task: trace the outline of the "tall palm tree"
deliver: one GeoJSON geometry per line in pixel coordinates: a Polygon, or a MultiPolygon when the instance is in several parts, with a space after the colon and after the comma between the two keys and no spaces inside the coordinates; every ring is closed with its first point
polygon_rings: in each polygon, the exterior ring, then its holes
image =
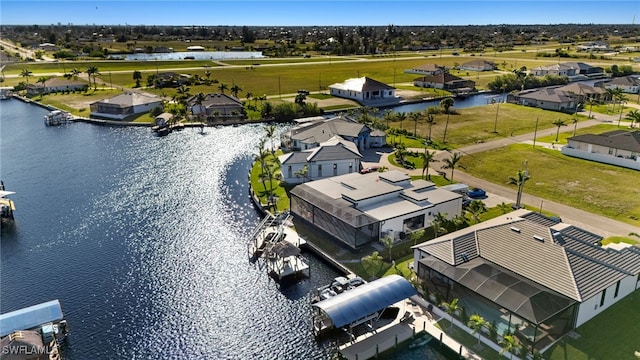
{"type": "Polygon", "coordinates": [[[427,122],[429,126],[428,133],[428,139],[430,143],[431,141],[431,133],[432,127],[435,123],[435,118],[434,114],[430,113],[428,115],[427,113],[427,118],[426,122],[427,122]]]}
{"type": "Polygon", "coordinates": [[[521,199],[523,188],[527,180],[531,179],[530,178],[528,171],[523,170],[519,170],[516,176],[514,177],[509,177],[508,182],[508,184],[515,185],[519,186],[518,187],[517,197],[516,202],[516,208],[519,209],[521,205],[521,199]]]}
{"type": "Polygon", "coordinates": [[[620,92],[620,93],[616,95],[616,99],[619,103],[620,104],[620,108],[618,124],[617,126],[619,127],[621,122],[623,109],[624,105],[628,100],[628,99],[624,93],[620,92]]]}
{"type": "Polygon", "coordinates": [[[597,100],[593,98],[589,97],[590,98],[587,98],[586,102],[589,106],[589,113],[588,118],[591,119],[592,111],[592,109],[593,105],[597,104],[597,100]]]}
{"type": "Polygon", "coordinates": [[[565,121],[561,119],[558,119],[551,123],[556,126],[557,126],[557,131],[556,135],[555,142],[558,142],[559,136],[559,132],[561,127],[566,125],[565,121]]]}
{"type": "Polygon", "coordinates": [[[459,299],[458,298],[454,298],[449,302],[442,302],[440,305],[444,308],[445,312],[449,315],[451,319],[450,324],[450,330],[452,330],[453,329],[454,321],[453,322],[454,317],[458,312],[462,311],[462,307],[458,304],[459,299]]]}
{"type": "Polygon", "coordinates": [[[393,238],[391,236],[387,235],[381,238],[380,237],[380,241],[385,247],[388,251],[388,257],[389,261],[392,261],[392,252],[391,252],[394,242],[393,238]]]}
{"type": "Polygon", "coordinates": [[[95,90],[97,88],[96,77],[96,76],[100,74],[99,71],[99,69],[95,66],[91,65],[93,66],[89,66],[85,72],[87,73],[89,78],[89,82],[91,82],[91,77],[93,77],[94,87],[95,90]]]}
{"type": "Polygon", "coordinates": [[[450,182],[453,183],[453,181],[454,171],[456,167],[463,168],[465,167],[458,163],[462,159],[462,155],[461,154],[456,152],[457,153],[452,153],[451,157],[449,158],[444,159],[445,166],[444,164],[443,168],[446,169],[451,169],[451,177],[450,182]]]}
{"type": "Polygon", "coordinates": [[[246,92],[246,96],[245,94],[247,101],[251,101],[251,99],[253,96],[254,95],[250,92],[246,92]]]}
{"type": "Polygon", "coordinates": [[[436,151],[432,152],[425,149],[424,153],[420,153],[421,160],[423,161],[422,176],[425,180],[430,178],[429,171],[429,166],[431,162],[434,162],[439,161],[435,159],[436,151]],[[426,176],[425,178],[425,174],[426,172],[426,176]]]}
{"type": "Polygon", "coordinates": [[[37,81],[36,83],[40,83],[42,84],[42,88],[41,95],[44,91],[45,93],[45,86],[46,82],[48,79],[48,77],[44,76],[40,76],[37,81]]]}
{"type": "Polygon", "coordinates": [[[225,83],[220,83],[218,87],[218,89],[223,95],[225,90],[229,90],[228,85],[224,84],[225,83]]]}
{"type": "Polygon", "coordinates": [[[474,200],[469,203],[469,204],[465,210],[465,211],[471,215],[476,222],[476,223],[480,223],[481,221],[479,217],[479,215],[487,211],[486,205],[485,205],[483,201],[479,200],[474,200]]]}
{"type": "Polygon", "coordinates": [[[369,116],[371,109],[367,106],[363,106],[357,109],[359,111],[361,116],[360,117],[362,123],[366,125],[369,121],[369,116]]]}
{"type": "Polygon", "coordinates": [[[241,89],[237,84],[233,84],[231,88],[229,89],[232,95],[237,98],[240,91],[242,91],[242,87],[241,89]]]}
{"type": "Polygon", "coordinates": [[[20,76],[26,78],[27,84],[29,83],[29,77],[33,74],[32,71],[31,71],[26,68],[25,68],[21,70],[20,76]]]}
{"type": "Polygon", "coordinates": [[[448,230],[446,226],[448,221],[447,216],[447,214],[445,213],[438,212],[438,213],[434,215],[434,217],[432,221],[432,225],[434,229],[434,233],[435,237],[438,237],[441,232],[445,234],[448,230]]]}
{"type": "Polygon", "coordinates": [[[191,96],[190,92],[189,94],[190,88],[184,85],[180,85],[176,90],[177,94],[179,95],[178,98],[179,102],[184,103],[186,103],[186,99],[187,99],[191,96]]]}
{"type": "MultiPolygon", "coordinates": [[[[404,112],[400,112],[396,114],[396,119],[400,121],[400,131],[402,131],[402,122],[407,118],[407,114],[404,112]]],[[[402,134],[401,136],[401,143],[402,141],[402,134]]]]}
{"type": "Polygon", "coordinates": [[[636,110],[631,110],[624,118],[631,121],[630,127],[634,128],[634,123],[638,123],[639,126],[640,124],[640,111],[636,110]]]}
{"type": "MultiPolygon", "coordinates": [[[[605,89],[606,93],[606,97],[609,101],[609,103],[613,103],[615,96],[616,92],[615,88],[607,88],[605,89]]],[[[614,107],[615,109],[615,104],[614,107]]],[[[608,109],[608,106],[607,107],[608,109]]]]}
{"type": "Polygon", "coordinates": [[[483,328],[490,329],[491,325],[488,321],[478,314],[475,314],[471,315],[467,324],[469,328],[471,328],[473,333],[478,335],[478,341],[477,346],[481,345],[480,344],[480,340],[481,330],[483,328]]]}
{"type": "Polygon", "coordinates": [[[613,94],[614,106],[613,112],[615,112],[615,105],[616,103],[620,104],[620,111],[622,111],[622,105],[620,99],[621,96],[625,96],[624,95],[623,89],[619,87],[615,87],[613,90],[613,94]]]}
{"type": "Polygon", "coordinates": [[[412,112],[409,114],[409,118],[413,121],[414,121],[414,137],[418,138],[417,137],[417,125],[418,121],[421,117],[421,114],[418,112],[412,112]]]}
{"type": "Polygon", "coordinates": [[[447,114],[447,118],[444,131],[443,139],[443,143],[446,143],[446,135],[448,127],[450,115],[450,108],[453,107],[454,103],[454,99],[452,97],[448,97],[440,101],[441,108],[442,106],[447,114]]]}
{"type": "Polygon", "coordinates": [[[516,339],[514,335],[504,335],[503,339],[501,340],[499,344],[502,348],[500,352],[500,356],[506,352],[510,352],[510,359],[513,359],[513,353],[519,350],[522,346],[516,339]]]}
{"type": "Polygon", "coordinates": [[[270,150],[274,156],[275,158],[275,148],[273,142],[276,132],[277,129],[275,125],[269,125],[265,127],[266,135],[266,136],[270,143],[270,150]]]}
{"type": "Polygon", "coordinates": [[[370,279],[374,277],[382,268],[383,264],[383,258],[379,255],[378,251],[374,251],[371,255],[366,256],[361,259],[363,270],[369,275],[370,279]]]}
{"type": "Polygon", "coordinates": [[[383,117],[386,122],[386,128],[389,129],[389,121],[393,120],[393,113],[391,109],[388,109],[384,111],[383,117]]]}
{"type": "MultiPolygon", "coordinates": [[[[195,98],[195,104],[198,105],[198,115],[199,119],[203,114],[206,114],[206,112],[202,107],[203,102],[205,101],[207,97],[204,93],[201,92],[197,94],[195,98]]],[[[193,107],[192,109],[192,114],[193,112],[193,107]]]]}
{"type": "Polygon", "coordinates": [[[308,177],[308,174],[309,170],[308,165],[305,164],[302,168],[297,171],[296,171],[294,175],[297,177],[301,177],[302,179],[303,184],[308,177]]]}
{"type": "Polygon", "coordinates": [[[140,87],[140,83],[142,79],[142,74],[140,71],[136,70],[133,73],[133,79],[136,83],[135,88],[140,87]]]}
{"type": "Polygon", "coordinates": [[[572,122],[574,125],[573,135],[575,138],[576,134],[577,128],[577,123],[579,122],[579,118],[577,116],[573,116],[572,118],[572,122]]]}

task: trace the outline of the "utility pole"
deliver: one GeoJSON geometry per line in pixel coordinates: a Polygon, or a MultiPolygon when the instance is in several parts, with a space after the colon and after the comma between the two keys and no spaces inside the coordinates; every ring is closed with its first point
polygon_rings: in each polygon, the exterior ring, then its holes
{"type": "Polygon", "coordinates": [[[537,133],[538,125],[539,118],[537,116],[536,121],[534,133],[533,146],[534,150],[535,149],[536,137],[537,133]]]}

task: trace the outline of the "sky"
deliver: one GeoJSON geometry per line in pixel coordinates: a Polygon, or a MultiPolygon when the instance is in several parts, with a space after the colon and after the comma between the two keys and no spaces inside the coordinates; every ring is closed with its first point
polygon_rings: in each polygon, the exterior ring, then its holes
{"type": "Polygon", "coordinates": [[[530,1],[524,0],[455,0],[445,1],[423,0],[398,1],[386,0],[330,0],[316,1],[294,0],[277,1],[265,0],[195,0],[132,0],[128,1],[106,0],[0,0],[0,23],[8,25],[48,25],[52,24],[97,25],[236,25],[263,26],[390,25],[424,25],[428,26],[451,25],[522,24],[637,24],[640,20],[640,1],[572,0],[559,1],[547,0],[530,1]]]}

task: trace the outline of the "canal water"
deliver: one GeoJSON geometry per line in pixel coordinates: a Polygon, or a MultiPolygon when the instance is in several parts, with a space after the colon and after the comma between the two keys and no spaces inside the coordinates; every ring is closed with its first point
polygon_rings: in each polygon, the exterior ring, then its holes
{"type": "MultiPolygon", "coordinates": [[[[80,123],[47,128],[42,121],[45,109],[13,99],[0,102],[0,175],[16,204],[16,227],[9,231],[3,230],[0,245],[0,312],[6,312],[54,299],[60,299],[71,329],[65,359],[298,359],[327,358],[330,350],[317,344],[312,334],[308,293],[339,275],[332,268],[310,255],[311,277],[280,288],[264,271],[247,260],[247,236],[259,218],[248,197],[247,176],[258,141],[266,133],[260,125],[207,129],[205,134],[191,128],[162,137],[153,136],[149,128],[127,127],[105,127],[80,123]]],[[[405,352],[403,359],[412,358],[412,352],[405,352]]]]}
{"type": "Polygon", "coordinates": [[[185,52],[159,53],[141,53],[117,55],[113,55],[112,58],[120,58],[124,60],[131,61],[135,60],[146,61],[182,60],[182,59],[207,60],[221,60],[244,59],[257,59],[264,58],[262,52],[226,51],[189,51],[185,52]]]}
{"type": "MultiPolygon", "coordinates": [[[[487,93],[485,94],[477,94],[462,98],[454,98],[453,110],[458,109],[487,105],[493,102],[504,102],[507,95],[487,93]]],[[[416,103],[413,103],[396,106],[390,109],[395,113],[402,112],[408,113],[418,111],[422,111],[430,107],[440,107],[440,100],[433,100],[416,103]]]]}

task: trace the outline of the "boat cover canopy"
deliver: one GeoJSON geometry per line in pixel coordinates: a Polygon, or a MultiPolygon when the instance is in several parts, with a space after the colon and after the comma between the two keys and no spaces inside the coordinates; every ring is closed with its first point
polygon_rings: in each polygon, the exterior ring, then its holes
{"type": "Polygon", "coordinates": [[[0,197],[4,197],[10,195],[15,194],[15,192],[9,191],[0,190],[0,197]]]}
{"type": "Polygon", "coordinates": [[[63,314],[59,300],[58,299],[32,306],[3,314],[0,314],[0,338],[10,334],[15,331],[31,329],[43,324],[51,322],[59,321],[63,319],[63,314]]]}
{"type": "Polygon", "coordinates": [[[336,328],[342,327],[365,317],[383,309],[397,302],[417,294],[416,290],[405,278],[394,274],[365,284],[314,304],[313,307],[320,309],[329,317],[336,328]]]}

